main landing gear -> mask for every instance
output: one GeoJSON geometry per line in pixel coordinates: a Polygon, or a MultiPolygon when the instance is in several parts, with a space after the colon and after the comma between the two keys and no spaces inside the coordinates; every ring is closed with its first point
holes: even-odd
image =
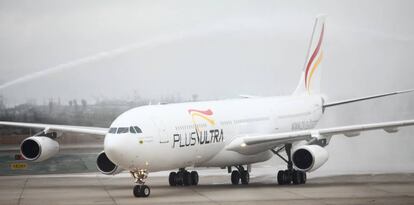
{"type": "Polygon", "coordinates": [[[169,175],[169,182],[170,186],[183,186],[198,185],[199,179],[198,172],[196,171],[192,171],[190,172],[188,171],[183,168],[182,168],[177,172],[171,172],[169,175]]]}
{"type": "Polygon", "coordinates": [[[238,185],[240,182],[241,180],[241,184],[245,185],[249,184],[250,177],[249,174],[248,170],[245,170],[243,166],[239,165],[234,167],[238,170],[235,170],[231,171],[231,167],[228,167],[229,173],[231,172],[231,181],[233,185],[238,185]]]}
{"type": "Polygon", "coordinates": [[[285,144],[285,146],[276,151],[275,150],[271,150],[272,152],[278,156],[287,163],[287,170],[280,170],[277,175],[277,180],[279,185],[287,185],[292,183],[295,184],[305,184],[306,182],[307,177],[306,176],[306,172],[301,171],[293,169],[293,163],[291,159],[291,154],[292,144],[285,144]],[[278,153],[285,148],[288,159],[286,159],[278,153]]]}
{"type": "Polygon", "coordinates": [[[130,172],[133,177],[134,177],[135,181],[138,185],[135,185],[133,189],[133,193],[135,197],[148,197],[150,194],[150,188],[146,185],[144,185],[146,179],[148,175],[148,172],[145,170],[140,170],[136,171],[132,171],[130,172]]]}

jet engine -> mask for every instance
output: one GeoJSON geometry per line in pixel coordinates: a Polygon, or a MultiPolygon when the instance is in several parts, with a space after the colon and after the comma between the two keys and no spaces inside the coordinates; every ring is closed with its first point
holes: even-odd
{"type": "Polygon", "coordinates": [[[97,163],[97,168],[102,174],[109,175],[115,175],[123,171],[124,170],[117,165],[112,162],[107,156],[104,151],[103,151],[98,154],[98,155],[96,163],[97,163]]]}
{"type": "Polygon", "coordinates": [[[327,150],[322,147],[318,145],[304,145],[295,149],[292,156],[292,161],[296,168],[302,171],[310,172],[315,170],[322,166],[328,159],[328,154],[327,150]]]}
{"type": "Polygon", "coordinates": [[[21,143],[20,148],[21,155],[27,160],[38,162],[46,160],[55,155],[59,152],[59,146],[58,142],[48,137],[42,136],[34,136],[27,138],[21,143]]]}

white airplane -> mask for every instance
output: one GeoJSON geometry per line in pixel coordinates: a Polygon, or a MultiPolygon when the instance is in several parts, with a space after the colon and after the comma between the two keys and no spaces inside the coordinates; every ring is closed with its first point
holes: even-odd
{"type": "Polygon", "coordinates": [[[144,106],[129,110],[117,117],[109,128],[88,127],[12,122],[0,122],[0,125],[36,128],[40,128],[44,131],[24,140],[20,146],[21,155],[27,160],[40,162],[57,154],[59,150],[58,136],[63,132],[85,133],[105,136],[104,149],[97,157],[97,167],[103,174],[114,175],[124,170],[129,171],[135,180],[133,191],[134,197],[149,197],[151,188],[144,184],[149,172],[178,169],[177,173],[172,171],[169,176],[169,185],[174,186],[197,185],[199,180],[198,173],[194,171],[189,172],[185,168],[208,167],[228,168],[232,184],[248,184],[251,164],[266,161],[276,154],[287,163],[287,169],[278,172],[277,180],[280,185],[295,184],[304,184],[306,180],[306,173],[316,170],[328,160],[328,152],[324,147],[328,145],[332,136],[343,134],[349,137],[357,136],[363,131],[382,129],[389,133],[397,132],[399,127],[414,125],[414,120],[398,121],[315,129],[315,127],[327,108],[353,102],[410,92],[414,90],[400,91],[334,102],[326,102],[319,89],[325,30],[325,15],[319,15],[316,20],[309,50],[302,76],[296,89],[292,95],[279,97],[263,97],[245,96],[241,99],[144,106]],[[286,153],[287,158],[283,157],[281,153],[286,153]]]}

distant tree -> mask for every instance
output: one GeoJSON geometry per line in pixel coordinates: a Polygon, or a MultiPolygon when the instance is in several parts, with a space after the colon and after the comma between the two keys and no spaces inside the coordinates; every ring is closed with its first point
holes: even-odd
{"type": "Polygon", "coordinates": [[[5,103],[4,100],[5,102],[4,96],[0,95],[0,110],[6,109],[5,108],[5,103]]]}
{"type": "Polygon", "coordinates": [[[49,99],[49,104],[48,102],[49,111],[48,109],[49,113],[52,112],[54,104],[53,99],[49,99]]]}
{"type": "Polygon", "coordinates": [[[87,101],[84,99],[82,99],[81,102],[83,108],[86,108],[87,106],[87,101]]]}

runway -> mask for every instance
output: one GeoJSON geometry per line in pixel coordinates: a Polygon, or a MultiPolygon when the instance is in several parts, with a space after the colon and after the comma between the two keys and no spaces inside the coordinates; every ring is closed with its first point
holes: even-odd
{"type": "Polygon", "coordinates": [[[275,184],[276,181],[272,175],[252,176],[250,185],[241,185],[235,186],[230,184],[229,176],[225,174],[219,175],[200,176],[200,186],[182,187],[168,187],[167,176],[160,176],[150,177],[146,184],[151,186],[151,196],[147,198],[135,198],[132,194],[133,180],[125,174],[118,176],[104,176],[100,174],[70,175],[13,176],[0,177],[0,204],[25,204],[29,205],[46,204],[144,204],[247,204],[333,204],[414,204],[414,174],[361,175],[326,177],[309,179],[307,184],[303,185],[280,186],[275,184]]]}

